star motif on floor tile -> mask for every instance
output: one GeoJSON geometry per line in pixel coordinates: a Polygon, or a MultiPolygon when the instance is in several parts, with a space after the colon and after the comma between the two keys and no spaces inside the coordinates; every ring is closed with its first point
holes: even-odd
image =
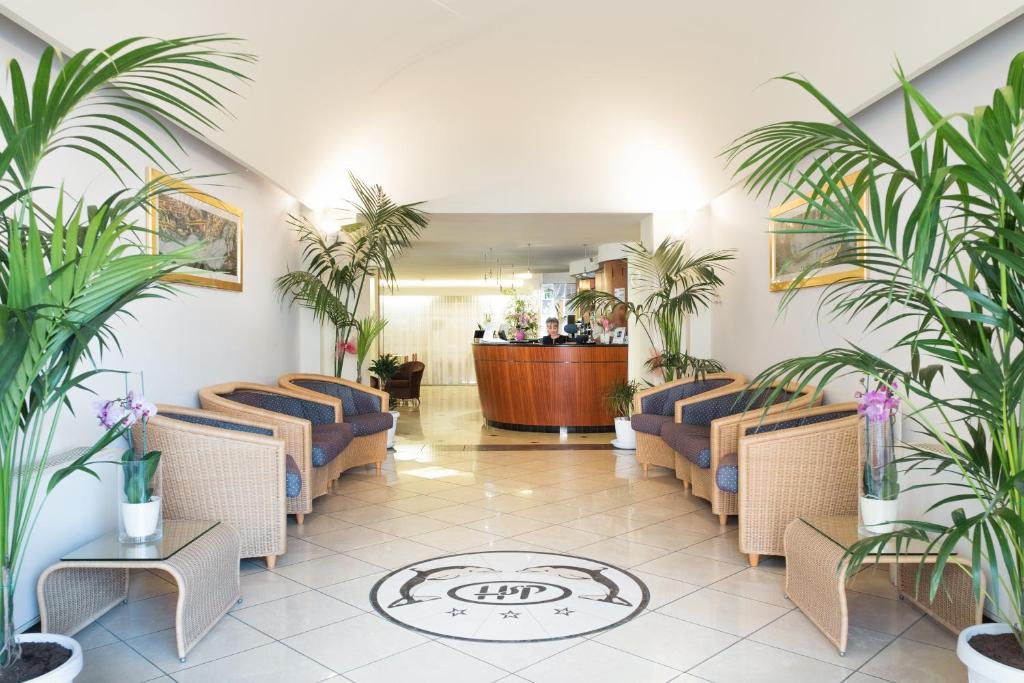
{"type": "Polygon", "coordinates": [[[445,613],[453,617],[467,614],[467,609],[462,609],[453,608],[445,613]]]}
{"type": "Polygon", "coordinates": [[[556,615],[561,615],[568,616],[575,611],[567,607],[565,608],[557,609],[553,610],[556,615]]]}
{"type": "Polygon", "coordinates": [[[513,618],[517,619],[520,613],[510,610],[506,612],[500,613],[503,619],[513,618]]]}

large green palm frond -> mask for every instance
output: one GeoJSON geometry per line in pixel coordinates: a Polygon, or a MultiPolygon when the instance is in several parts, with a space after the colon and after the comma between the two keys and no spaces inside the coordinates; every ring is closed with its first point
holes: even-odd
{"type": "Polygon", "coordinates": [[[737,139],[725,154],[751,194],[804,199],[808,208],[802,216],[786,220],[813,234],[832,256],[807,267],[794,281],[781,304],[787,307],[802,284],[826,269],[850,265],[867,269],[870,280],[838,282],[821,299],[821,311],[833,319],[856,320],[871,336],[885,329],[899,330],[881,350],[849,344],[816,355],[784,360],[765,370],[755,381],[767,386],[769,381],[823,385],[844,374],[870,377],[898,388],[909,418],[937,447],[911,449],[904,461],[913,468],[958,473],[961,492],[940,499],[932,508],[949,510],[948,524],[906,519],[903,530],[863,540],[851,549],[853,570],[888,543],[926,540],[938,554],[930,592],[934,598],[946,563],[958,544],[970,546],[975,588],[981,598],[981,571],[985,569],[1001,598],[991,603],[1024,646],[1024,467],[1024,189],[1024,56],[1021,52],[1010,63],[1006,84],[994,91],[991,102],[963,114],[943,114],[899,71],[895,72],[902,90],[906,147],[895,153],[886,151],[810,83],[794,76],[784,78],[813,96],[838,123],[781,122],[764,126],[737,139]],[[932,387],[938,374],[957,378],[960,391],[932,387]],[[978,513],[967,514],[961,506],[967,500],[976,500],[978,513]]]}

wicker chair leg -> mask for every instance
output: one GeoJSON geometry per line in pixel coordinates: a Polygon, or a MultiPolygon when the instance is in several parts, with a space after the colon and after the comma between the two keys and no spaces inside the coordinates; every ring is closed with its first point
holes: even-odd
{"type": "Polygon", "coordinates": [[[376,472],[377,475],[380,475],[382,472],[382,462],[378,460],[375,464],[376,472]]]}
{"type": "Polygon", "coordinates": [[[644,477],[647,477],[649,468],[649,464],[645,462],[642,466],[644,477]]]}
{"type": "Polygon", "coordinates": [[[271,570],[275,568],[276,564],[277,556],[275,555],[269,555],[265,557],[267,569],[271,570]]]}
{"type": "Polygon", "coordinates": [[[304,522],[304,514],[302,513],[296,513],[295,515],[297,524],[301,526],[304,522]]]}
{"type": "Polygon", "coordinates": [[[719,519],[720,525],[723,526],[727,525],[728,521],[728,514],[723,513],[718,515],[719,519]]]}
{"type": "Polygon", "coordinates": [[[749,557],[749,563],[751,567],[757,567],[759,562],[759,554],[755,553],[751,553],[748,557],[749,557]]]}

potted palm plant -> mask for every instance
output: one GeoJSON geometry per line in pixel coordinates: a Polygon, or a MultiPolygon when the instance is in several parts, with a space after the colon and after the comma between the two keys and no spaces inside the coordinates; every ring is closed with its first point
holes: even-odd
{"type": "Polygon", "coordinates": [[[17,60],[8,61],[8,90],[0,101],[0,129],[5,145],[0,157],[0,410],[0,673],[6,681],[72,681],[82,667],[81,651],[74,640],[54,634],[17,635],[13,618],[13,602],[21,565],[42,501],[73,471],[91,471],[90,460],[126,431],[123,422],[111,427],[76,460],[54,471],[47,470],[54,435],[68,413],[68,394],[86,385],[99,369],[81,370],[80,365],[117,341],[111,322],[130,302],[170,291],[159,279],[196,258],[195,247],[154,255],[146,247],[146,231],[136,222],[139,215],[168,185],[155,180],[136,190],[121,190],[90,207],[58,184],[36,177],[40,162],[57,149],[96,161],[116,178],[137,173],[116,150],[119,145],[129,145],[155,163],[174,166],[163,148],[169,140],[177,146],[163,118],[196,133],[214,125],[210,113],[223,108],[220,98],[234,80],[245,78],[235,67],[253,61],[251,56],[231,51],[232,38],[207,36],[174,40],[127,39],[102,50],[84,50],[61,61],[51,47],[42,52],[34,75],[28,79],[17,60]],[[162,134],[146,134],[139,125],[140,120],[153,124],[162,134]]]}
{"type": "Polygon", "coordinates": [[[606,400],[615,417],[614,422],[616,437],[612,444],[620,449],[631,450],[636,449],[636,437],[630,419],[632,414],[634,397],[639,388],[638,382],[634,380],[627,381],[620,380],[613,383],[607,393],[606,400]]]}
{"type": "Polygon", "coordinates": [[[1000,623],[970,627],[960,634],[957,651],[975,683],[1024,681],[1024,373],[1024,199],[1024,52],[1012,59],[1006,83],[995,90],[990,102],[966,113],[943,114],[897,70],[903,99],[906,148],[888,151],[809,82],[796,76],[782,77],[814,97],[838,124],[799,121],[770,124],[743,135],[726,153],[751,193],[773,192],[806,200],[808,209],[784,231],[808,231],[820,237],[815,247],[828,256],[804,269],[780,303],[787,306],[802,283],[833,266],[865,268],[870,279],[835,283],[821,298],[821,305],[836,317],[861,321],[873,340],[896,339],[877,352],[851,344],[778,363],[755,381],[819,385],[846,372],[867,377],[901,400],[904,415],[930,444],[905,446],[907,455],[897,459],[902,467],[936,475],[907,488],[944,487],[928,511],[948,514],[946,521],[898,520],[899,529],[864,538],[849,549],[851,573],[888,543],[903,549],[909,541],[926,542],[935,554],[935,569],[927,588],[934,599],[951,555],[958,546],[972,557],[974,591],[1000,623]],[[941,386],[934,381],[939,374],[958,381],[941,386]],[[983,571],[991,576],[984,589],[983,571]]]}
{"type": "Polygon", "coordinates": [[[362,368],[374,342],[388,324],[388,320],[374,316],[368,316],[356,322],[355,326],[356,336],[356,350],[357,370],[356,381],[362,383],[362,368]]]}
{"type": "Polygon", "coordinates": [[[629,274],[632,286],[641,295],[629,301],[624,301],[612,293],[595,290],[579,290],[568,302],[569,309],[577,312],[592,311],[595,315],[610,317],[616,308],[623,307],[628,317],[642,328],[652,347],[662,349],[648,362],[648,368],[661,372],[666,382],[691,374],[699,375],[722,371],[722,366],[716,360],[698,358],[689,354],[684,332],[687,317],[698,314],[716,300],[718,289],[724,284],[720,272],[734,256],[732,250],[721,250],[690,256],[684,242],[667,238],[653,252],[640,243],[626,245],[629,274]]]}
{"type": "MultiPolygon", "coordinates": [[[[370,372],[378,379],[378,385],[382,391],[388,391],[388,384],[398,372],[400,365],[398,357],[393,354],[382,354],[371,363],[369,367],[370,372]]],[[[397,404],[396,398],[389,398],[389,411],[393,418],[392,426],[387,433],[387,448],[394,448],[397,425],[400,414],[395,408],[397,404]]]]}
{"type": "Polygon", "coordinates": [[[291,271],[277,278],[274,285],[281,297],[310,310],[318,323],[330,323],[335,333],[334,375],[341,378],[347,353],[358,353],[358,345],[351,338],[360,323],[356,313],[368,281],[376,279],[381,286],[389,286],[396,280],[392,261],[419,236],[429,222],[429,217],[416,203],[398,205],[377,185],[368,185],[350,173],[349,178],[356,200],[351,203],[350,212],[355,214],[355,222],[341,225],[339,230],[330,235],[325,234],[304,215],[288,215],[288,222],[296,233],[302,249],[304,269],[291,271]]]}

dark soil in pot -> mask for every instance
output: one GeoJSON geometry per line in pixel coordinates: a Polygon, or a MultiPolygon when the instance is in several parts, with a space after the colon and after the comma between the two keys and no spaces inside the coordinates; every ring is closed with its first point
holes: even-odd
{"type": "Polygon", "coordinates": [[[971,647],[981,654],[1001,664],[1018,669],[1024,670],[1024,653],[1012,633],[1004,634],[981,634],[972,636],[968,642],[971,647]]]}
{"type": "Polygon", "coordinates": [[[0,683],[21,683],[32,680],[57,668],[67,661],[72,655],[72,651],[56,643],[34,642],[21,643],[22,657],[9,668],[0,670],[0,683]]]}

